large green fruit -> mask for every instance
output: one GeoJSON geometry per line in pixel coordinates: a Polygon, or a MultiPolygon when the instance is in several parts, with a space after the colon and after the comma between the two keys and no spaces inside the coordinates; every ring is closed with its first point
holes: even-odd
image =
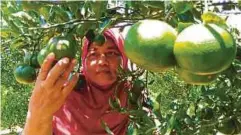
{"type": "Polygon", "coordinates": [[[218,131],[224,134],[233,134],[235,131],[235,120],[233,119],[231,119],[225,122],[221,123],[218,124],[217,129],[218,131]]]}
{"type": "Polygon", "coordinates": [[[168,24],[164,22],[157,20],[144,20],[136,23],[130,28],[125,39],[124,44],[124,48],[127,56],[131,61],[135,63],[139,66],[146,69],[151,71],[160,72],[164,69],[166,69],[172,67],[176,64],[173,53],[173,49],[175,38],[176,40],[177,33],[174,28],[173,28],[168,24]]]}
{"type": "Polygon", "coordinates": [[[77,49],[77,44],[74,38],[72,37],[67,37],[69,38],[58,36],[50,39],[46,47],[41,50],[38,56],[38,61],[40,64],[41,65],[46,57],[49,53],[53,52],[55,55],[56,60],[60,60],[62,58],[66,57],[71,58],[69,59],[75,58],[76,53],[78,48],[77,49]]]}
{"type": "Polygon", "coordinates": [[[195,24],[188,27],[181,32],[178,36],[175,42],[174,49],[174,54],[178,64],[181,68],[193,73],[202,75],[213,74],[221,72],[228,68],[234,59],[236,54],[236,45],[234,40],[231,34],[226,30],[214,24],[202,25],[204,24],[195,24]]]}
{"type": "Polygon", "coordinates": [[[181,79],[187,83],[191,84],[200,85],[205,85],[210,83],[214,81],[218,76],[218,74],[201,75],[196,74],[180,68],[178,68],[177,71],[178,74],[181,79]]]}
{"type": "Polygon", "coordinates": [[[235,130],[234,134],[236,135],[240,134],[239,135],[241,134],[241,125],[240,120],[241,122],[240,118],[238,122],[238,119],[237,119],[234,121],[236,129],[235,130]]]}
{"type": "Polygon", "coordinates": [[[133,84],[132,92],[138,96],[138,98],[141,94],[141,91],[143,91],[145,87],[145,83],[141,80],[140,79],[136,79],[133,84]]]}
{"type": "Polygon", "coordinates": [[[214,117],[214,113],[212,109],[213,108],[206,107],[205,109],[204,107],[201,111],[201,118],[204,120],[210,120],[214,117]]]}
{"type": "Polygon", "coordinates": [[[20,83],[27,84],[34,82],[36,78],[36,72],[34,68],[26,64],[21,64],[17,66],[14,71],[14,76],[16,80],[20,83]]]}
{"type": "Polygon", "coordinates": [[[137,105],[138,98],[141,96],[141,92],[145,89],[145,84],[142,80],[138,79],[136,79],[133,83],[132,90],[131,88],[131,93],[129,95],[130,103],[133,105],[137,105]]]}

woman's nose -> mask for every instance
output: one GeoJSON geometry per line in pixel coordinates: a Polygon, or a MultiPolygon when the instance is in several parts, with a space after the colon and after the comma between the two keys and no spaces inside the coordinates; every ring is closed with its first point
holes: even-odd
{"type": "Polygon", "coordinates": [[[106,56],[104,55],[106,54],[101,54],[100,58],[99,59],[98,63],[102,65],[108,65],[108,61],[106,56]]]}

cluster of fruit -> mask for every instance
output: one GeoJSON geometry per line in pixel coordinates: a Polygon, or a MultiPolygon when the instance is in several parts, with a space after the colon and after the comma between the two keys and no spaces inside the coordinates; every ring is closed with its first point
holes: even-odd
{"type": "Polygon", "coordinates": [[[174,28],[165,22],[158,20],[143,20],[134,24],[129,30],[126,36],[125,41],[125,46],[124,46],[126,54],[131,61],[141,67],[147,70],[155,72],[161,72],[167,69],[174,67],[180,77],[186,82],[192,84],[196,84],[200,85],[207,84],[211,82],[217,78],[219,74],[230,66],[236,55],[236,44],[234,38],[228,30],[221,26],[212,22],[208,22],[201,24],[192,24],[188,26],[178,33],[174,28]]]}
{"type": "Polygon", "coordinates": [[[18,65],[14,70],[14,75],[16,80],[20,83],[24,84],[28,84],[34,82],[36,79],[36,69],[39,69],[47,55],[52,52],[56,55],[55,56],[56,61],[59,60],[64,57],[67,57],[71,59],[75,57],[77,50],[77,44],[75,39],[73,38],[75,37],[69,37],[58,36],[51,38],[45,47],[38,53],[26,53],[24,59],[24,63],[18,65]]]}

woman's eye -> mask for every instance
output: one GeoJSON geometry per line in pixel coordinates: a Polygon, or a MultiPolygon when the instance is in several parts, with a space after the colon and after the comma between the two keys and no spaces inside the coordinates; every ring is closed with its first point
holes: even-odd
{"type": "Polygon", "coordinates": [[[97,53],[89,53],[88,57],[90,58],[94,58],[97,57],[97,53]]]}
{"type": "Polygon", "coordinates": [[[109,52],[108,51],[107,56],[119,56],[119,53],[115,52],[109,52]]]}

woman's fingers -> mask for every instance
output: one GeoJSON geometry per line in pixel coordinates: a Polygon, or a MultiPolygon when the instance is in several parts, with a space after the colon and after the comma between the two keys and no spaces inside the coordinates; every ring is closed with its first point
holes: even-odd
{"type": "Polygon", "coordinates": [[[50,70],[51,70],[52,64],[54,62],[55,58],[55,54],[54,53],[50,53],[45,59],[42,65],[41,64],[41,69],[38,76],[38,79],[43,80],[45,80],[50,70]]]}
{"type": "Polygon", "coordinates": [[[69,77],[71,72],[72,72],[75,66],[76,62],[76,61],[74,58],[71,62],[71,63],[68,67],[64,72],[60,78],[56,81],[55,86],[56,87],[60,88],[63,87],[64,83],[67,83],[69,77]]]}
{"type": "Polygon", "coordinates": [[[73,59],[71,62],[71,63],[62,75],[62,78],[66,80],[68,79],[69,75],[73,70],[75,66],[76,63],[76,59],[73,59]]]}
{"type": "Polygon", "coordinates": [[[46,80],[47,86],[48,87],[53,86],[55,83],[59,78],[65,71],[69,64],[69,58],[64,58],[60,60],[55,64],[55,65],[50,71],[48,75],[46,80]]]}
{"type": "Polygon", "coordinates": [[[65,97],[72,91],[77,82],[79,77],[79,73],[75,73],[70,80],[66,83],[65,82],[65,86],[63,90],[63,93],[65,97]]]}

